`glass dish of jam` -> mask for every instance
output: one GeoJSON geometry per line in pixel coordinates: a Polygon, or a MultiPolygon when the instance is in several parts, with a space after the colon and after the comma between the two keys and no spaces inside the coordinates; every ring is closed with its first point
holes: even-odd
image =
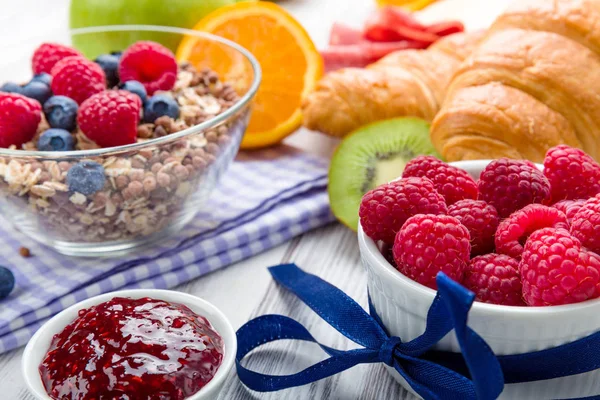
{"type": "Polygon", "coordinates": [[[223,340],[207,319],[195,313],[185,305],[147,298],[133,299],[121,297],[116,297],[108,301],[80,311],[78,318],[53,337],[50,347],[39,367],[39,372],[48,395],[54,400],[113,400],[183,400],[197,392],[213,378],[223,360],[224,348],[223,340]]]}

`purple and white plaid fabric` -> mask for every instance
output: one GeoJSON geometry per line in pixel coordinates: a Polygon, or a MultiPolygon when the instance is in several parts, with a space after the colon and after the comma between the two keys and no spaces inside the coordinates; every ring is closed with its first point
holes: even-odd
{"type": "Polygon", "coordinates": [[[17,285],[12,294],[0,302],[0,354],[26,344],[30,337],[48,318],[76,302],[106,292],[129,288],[170,288],[271,248],[297,235],[331,221],[326,191],[327,175],[327,161],[286,147],[240,155],[230,168],[202,211],[180,234],[132,255],[111,259],[68,258],[34,242],[19,232],[6,228],[7,224],[0,224],[0,264],[8,266],[15,274],[17,285]],[[35,257],[23,259],[18,252],[20,245],[30,248],[35,257]]]}

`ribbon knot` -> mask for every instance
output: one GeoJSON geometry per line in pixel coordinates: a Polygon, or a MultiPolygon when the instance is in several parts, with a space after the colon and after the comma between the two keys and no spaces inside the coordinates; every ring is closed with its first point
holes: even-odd
{"type": "Polygon", "coordinates": [[[379,350],[379,360],[389,366],[393,367],[394,361],[394,354],[396,347],[402,343],[401,338],[394,336],[386,340],[382,345],[379,350]]]}
{"type": "Polygon", "coordinates": [[[484,340],[467,325],[468,313],[474,300],[474,294],[440,272],[437,277],[438,292],[429,309],[424,334],[406,343],[398,337],[390,337],[370,302],[370,314],[339,289],[313,275],[306,273],[292,263],[268,268],[274,279],[286,289],[293,293],[328,323],[347,338],[364,347],[346,351],[337,350],[321,344],[297,321],[281,315],[264,315],[246,323],[237,332],[238,346],[236,365],[239,379],[249,388],[258,391],[274,391],[314,382],[363,363],[383,363],[394,368],[418,394],[426,400],[450,400],[495,399],[501,394],[505,383],[529,382],[579,374],[600,369],[600,332],[555,348],[524,354],[496,356],[484,340]],[[284,376],[274,376],[257,373],[242,366],[241,361],[254,348],[278,339],[292,339],[315,342],[331,357],[295,374],[284,376]],[[455,334],[462,353],[437,351],[431,349],[452,330],[455,334]]]}

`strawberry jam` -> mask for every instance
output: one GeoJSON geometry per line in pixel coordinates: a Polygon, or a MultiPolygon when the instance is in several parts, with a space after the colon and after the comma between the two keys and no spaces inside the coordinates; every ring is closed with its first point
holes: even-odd
{"type": "Polygon", "coordinates": [[[134,299],[118,297],[79,312],[79,316],[60,333],[54,336],[49,349],[39,369],[46,390],[53,400],[178,400],[187,398],[197,392],[211,380],[222,362],[223,354],[223,341],[206,318],[196,314],[186,306],[148,298],[134,299]]]}

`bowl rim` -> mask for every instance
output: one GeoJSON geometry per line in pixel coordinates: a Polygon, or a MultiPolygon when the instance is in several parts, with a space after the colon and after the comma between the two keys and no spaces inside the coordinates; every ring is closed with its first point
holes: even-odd
{"type": "MultiPolygon", "coordinates": [[[[509,314],[513,317],[518,317],[525,320],[552,317],[559,315],[580,315],[575,313],[583,312],[600,307],[600,298],[597,298],[578,303],[550,306],[511,306],[491,304],[475,301],[470,311],[471,315],[483,315],[501,318],[509,314]]],[[[375,270],[377,274],[399,286],[408,289],[413,293],[426,298],[432,303],[437,291],[412,280],[396,270],[385,258],[379,249],[377,243],[366,235],[359,220],[357,232],[360,252],[370,266],[375,270]]],[[[473,169],[485,167],[491,160],[473,160],[449,163],[460,168],[469,167],[473,169]]]]}
{"type": "Polygon", "coordinates": [[[246,107],[255,95],[260,85],[262,74],[260,64],[251,52],[231,40],[205,32],[182,28],[154,25],[129,25],[116,25],[98,26],[72,29],[68,32],[73,35],[122,31],[139,31],[173,33],[207,39],[223,44],[240,53],[251,65],[254,76],[249,89],[237,102],[224,112],[200,123],[175,133],[142,142],[118,146],[97,149],[60,151],[37,151],[0,148],[0,156],[17,157],[31,157],[48,159],[83,158],[103,156],[130,151],[140,150],[147,147],[165,144],[219,125],[246,107]]]}
{"type": "Polygon", "coordinates": [[[224,356],[222,362],[213,378],[197,392],[185,399],[188,400],[201,400],[208,399],[207,395],[214,395],[227,377],[234,364],[237,351],[237,340],[235,331],[226,316],[214,304],[194,295],[174,290],[158,289],[129,289],[110,292],[95,296],[79,302],[65,309],[51,318],[42,325],[28,342],[21,358],[21,373],[31,395],[38,399],[51,400],[44,388],[39,375],[38,368],[40,363],[47,351],[42,339],[51,340],[51,337],[63,330],[65,326],[73,321],[77,316],[79,310],[93,306],[109,300],[115,297],[124,297],[139,298],[146,297],[186,305],[199,314],[207,318],[213,327],[222,338],[224,343],[224,356]],[[221,328],[217,330],[216,326],[220,324],[221,328]]]}

